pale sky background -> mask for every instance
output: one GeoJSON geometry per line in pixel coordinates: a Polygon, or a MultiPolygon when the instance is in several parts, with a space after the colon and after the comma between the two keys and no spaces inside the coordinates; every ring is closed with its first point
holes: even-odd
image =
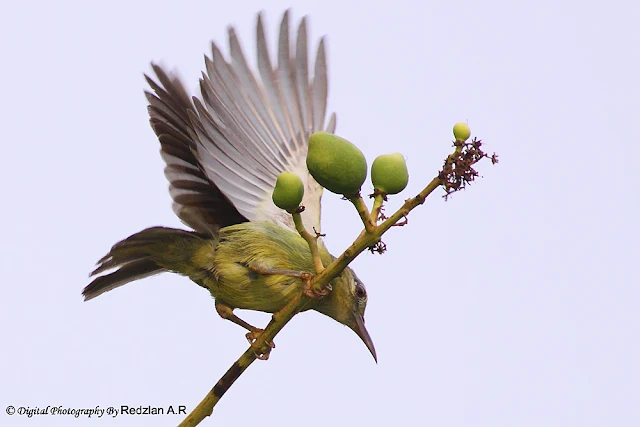
{"type": "MultiPolygon", "coordinates": [[[[411,214],[407,227],[392,230],[384,239],[390,250],[382,257],[364,253],[353,265],[370,292],[366,320],[380,357],[377,366],[354,332],[317,313],[300,314],[276,339],[277,347],[268,362],[255,362],[225,396],[204,425],[352,426],[640,426],[640,329],[638,127],[640,112],[639,4],[631,1],[425,1],[362,2],[328,1],[154,2],[5,2],[0,13],[2,168],[2,214],[0,332],[5,344],[0,355],[0,425],[177,425],[183,416],[95,418],[6,416],[5,407],[61,405],[72,408],[185,405],[191,411],[247,346],[242,329],[219,318],[208,293],[185,278],[166,274],[131,284],[85,304],[80,294],[95,263],[117,241],[150,225],[183,226],[172,212],[157,141],[148,124],[143,76],[152,60],[177,68],[193,94],[212,38],[226,47],[226,25],[236,24],[247,54],[253,59],[255,14],[263,9],[272,45],[283,10],[292,5],[294,21],[309,14],[312,43],[327,34],[331,109],[338,112],[338,133],[358,144],[371,162],[378,154],[400,151],[407,156],[411,177],[408,189],[389,203],[390,210],[418,191],[435,175],[450,147],[452,124],[466,119],[487,150],[500,154],[500,165],[480,164],[484,178],[446,203],[437,195],[411,214]]],[[[362,228],[350,205],[327,193],[323,228],[331,251],[339,254],[362,228]]],[[[265,325],[270,316],[245,312],[246,319],[265,325]]]]}

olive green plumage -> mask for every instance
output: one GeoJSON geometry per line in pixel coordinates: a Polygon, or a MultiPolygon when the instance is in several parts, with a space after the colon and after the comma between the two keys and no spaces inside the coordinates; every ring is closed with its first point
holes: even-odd
{"type": "MultiPolygon", "coordinates": [[[[216,301],[233,309],[237,308],[273,313],[281,309],[303,289],[303,282],[299,278],[278,274],[260,274],[250,267],[259,269],[313,272],[314,266],[308,244],[299,234],[270,223],[262,222],[246,222],[220,229],[216,236],[210,237],[194,232],[162,227],[153,227],[135,234],[114,245],[109,253],[100,260],[100,264],[92,274],[98,274],[113,268],[119,268],[115,272],[95,278],[82,292],[87,301],[105,292],[140,278],[139,270],[131,267],[143,265],[149,267],[143,277],[167,271],[186,276],[199,285],[209,290],[216,301]]],[[[366,304],[366,291],[351,269],[347,268],[340,276],[331,282],[333,290],[328,296],[319,301],[315,301],[306,309],[314,309],[352,328],[356,327],[353,317],[355,312],[363,317],[366,304]]],[[[333,258],[321,243],[319,249],[323,264],[328,265],[333,258]]]]}
{"type": "MultiPolygon", "coordinates": [[[[298,278],[279,275],[261,275],[250,270],[249,266],[271,269],[313,272],[314,268],[308,244],[298,234],[269,223],[258,222],[254,223],[244,223],[224,228],[220,231],[219,242],[213,256],[212,277],[201,282],[211,291],[212,295],[233,308],[256,310],[272,313],[281,309],[298,293],[302,290],[302,281],[298,278]]],[[[331,262],[331,255],[322,247],[321,256],[325,265],[331,262]]]]}

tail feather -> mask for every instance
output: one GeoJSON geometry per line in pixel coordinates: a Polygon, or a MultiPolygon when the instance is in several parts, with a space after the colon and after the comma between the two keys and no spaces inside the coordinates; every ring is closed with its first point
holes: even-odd
{"type": "Polygon", "coordinates": [[[200,267],[193,264],[195,254],[207,244],[206,238],[194,232],[162,227],[152,227],[135,234],[115,244],[107,254],[98,261],[98,266],[89,276],[94,276],[111,269],[118,268],[114,272],[97,277],[83,289],[83,294],[85,301],[92,299],[102,294],[132,281],[151,276],[166,271],[173,271],[191,276],[194,271],[200,267]]]}
{"type": "Polygon", "coordinates": [[[139,260],[130,262],[122,266],[116,271],[106,275],[95,278],[91,283],[84,288],[83,292],[84,300],[88,301],[102,294],[132,281],[151,276],[166,271],[158,266],[156,263],[148,259],[141,259],[139,260]]]}

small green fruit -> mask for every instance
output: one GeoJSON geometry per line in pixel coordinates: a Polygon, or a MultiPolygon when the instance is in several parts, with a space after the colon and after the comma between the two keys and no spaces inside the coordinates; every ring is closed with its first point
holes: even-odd
{"type": "Polygon", "coordinates": [[[272,195],[272,199],[275,205],[280,208],[291,212],[295,211],[299,206],[302,201],[304,193],[304,186],[300,178],[295,173],[289,172],[283,172],[278,177],[272,195]]]}
{"type": "Polygon", "coordinates": [[[371,170],[371,177],[374,188],[386,194],[396,194],[405,189],[408,183],[409,176],[404,156],[400,153],[379,155],[373,162],[371,170]]]}
{"type": "Polygon", "coordinates": [[[454,136],[457,141],[465,141],[470,137],[471,133],[469,126],[465,123],[460,122],[455,124],[453,128],[453,132],[454,136]]]}
{"type": "Polygon", "coordinates": [[[331,192],[348,196],[352,196],[359,193],[367,175],[367,163],[363,154],[354,144],[336,135],[324,132],[316,132],[309,138],[309,148],[306,161],[307,167],[310,173],[319,184],[331,192]]]}

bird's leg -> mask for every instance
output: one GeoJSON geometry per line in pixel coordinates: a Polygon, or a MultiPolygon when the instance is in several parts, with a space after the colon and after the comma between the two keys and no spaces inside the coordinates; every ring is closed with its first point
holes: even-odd
{"type": "MultiPolygon", "coordinates": [[[[216,300],[215,305],[216,310],[221,317],[234,323],[250,331],[246,335],[247,339],[252,346],[256,339],[262,334],[263,330],[252,325],[243,320],[234,314],[233,313],[233,309],[229,306],[216,300]]],[[[275,348],[275,343],[271,341],[266,341],[265,343],[269,349],[265,352],[255,349],[257,358],[263,360],[267,360],[271,349],[275,348]]]]}
{"type": "Polygon", "coordinates": [[[311,281],[315,275],[304,271],[300,271],[277,269],[270,268],[263,265],[253,264],[248,266],[249,269],[259,274],[266,275],[280,275],[302,279],[303,283],[303,292],[307,297],[319,300],[328,294],[332,289],[331,284],[329,283],[325,284],[322,289],[316,291],[311,286],[311,281]]]}
{"type": "Polygon", "coordinates": [[[228,320],[252,332],[260,332],[263,330],[252,325],[241,319],[233,313],[233,309],[229,306],[216,300],[215,305],[216,310],[220,316],[224,319],[228,320]]]}

